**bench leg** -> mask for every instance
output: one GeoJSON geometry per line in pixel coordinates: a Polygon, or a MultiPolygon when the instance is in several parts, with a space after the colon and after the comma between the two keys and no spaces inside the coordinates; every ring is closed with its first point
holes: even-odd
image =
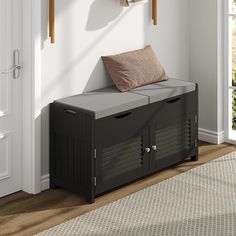
{"type": "Polygon", "coordinates": [[[198,159],[198,146],[195,150],[195,153],[191,156],[191,160],[194,161],[198,161],[199,157],[198,159]]]}
{"type": "Polygon", "coordinates": [[[191,157],[191,161],[198,161],[199,157],[198,159],[198,155],[195,155],[191,157]]]}
{"type": "Polygon", "coordinates": [[[50,188],[55,189],[59,188],[57,187],[59,186],[55,185],[51,180],[50,182],[50,188]]]}
{"type": "Polygon", "coordinates": [[[95,203],[95,196],[92,194],[90,194],[85,197],[86,202],[89,202],[87,203],[91,204],[95,203]]]}

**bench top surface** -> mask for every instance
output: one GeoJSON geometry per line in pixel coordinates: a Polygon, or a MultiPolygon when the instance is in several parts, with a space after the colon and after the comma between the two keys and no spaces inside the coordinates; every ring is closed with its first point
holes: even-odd
{"type": "Polygon", "coordinates": [[[190,92],[195,91],[195,84],[193,83],[181,80],[173,79],[169,79],[169,80],[144,86],[131,90],[130,92],[143,95],[149,97],[149,103],[152,103],[160,101],[183,94],[190,92]]]}
{"type": "Polygon", "coordinates": [[[126,92],[122,93],[113,86],[97,90],[92,91],[58,100],[55,102],[59,102],[68,105],[81,108],[95,113],[95,119],[97,119],[111,115],[121,112],[139,107],[148,104],[148,97],[139,94],[126,92]]]}
{"type": "Polygon", "coordinates": [[[190,92],[195,90],[195,84],[190,82],[180,80],[172,79],[168,79],[170,80],[144,86],[134,89],[129,92],[122,93],[113,86],[88,92],[58,100],[54,101],[61,103],[72,106],[80,108],[86,110],[95,114],[95,119],[97,119],[118,113],[152,103],[190,92]]]}

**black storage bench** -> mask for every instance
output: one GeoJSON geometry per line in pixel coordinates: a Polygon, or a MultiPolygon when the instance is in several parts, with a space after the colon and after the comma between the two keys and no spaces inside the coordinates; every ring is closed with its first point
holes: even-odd
{"type": "Polygon", "coordinates": [[[198,160],[198,90],[196,84],[179,80],[171,79],[166,81],[141,87],[125,93],[120,93],[114,86],[55,101],[50,107],[50,187],[60,187],[83,195],[89,203],[94,203],[95,197],[113,189],[149,175],[190,158],[194,160],[198,160]]]}

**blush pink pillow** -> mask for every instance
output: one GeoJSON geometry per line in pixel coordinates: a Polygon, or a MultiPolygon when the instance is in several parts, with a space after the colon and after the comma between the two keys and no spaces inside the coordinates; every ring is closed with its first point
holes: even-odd
{"type": "Polygon", "coordinates": [[[147,46],[146,48],[138,50],[128,52],[116,55],[108,56],[102,56],[102,59],[106,68],[112,79],[117,88],[122,92],[128,91],[134,88],[153,83],[159,82],[164,80],[168,80],[168,76],[167,76],[163,67],[157,58],[151,46],[147,46]]]}

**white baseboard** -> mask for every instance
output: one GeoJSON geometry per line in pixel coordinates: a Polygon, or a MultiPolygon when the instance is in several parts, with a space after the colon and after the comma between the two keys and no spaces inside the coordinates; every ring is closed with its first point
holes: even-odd
{"type": "Polygon", "coordinates": [[[201,140],[207,142],[216,144],[220,144],[224,142],[225,140],[225,138],[224,131],[218,132],[213,131],[201,128],[199,128],[199,134],[198,132],[199,140],[201,140]]]}
{"type": "Polygon", "coordinates": [[[47,175],[43,175],[41,178],[41,191],[43,191],[47,189],[49,189],[50,185],[49,182],[50,184],[49,178],[49,174],[45,174],[47,175]]]}

